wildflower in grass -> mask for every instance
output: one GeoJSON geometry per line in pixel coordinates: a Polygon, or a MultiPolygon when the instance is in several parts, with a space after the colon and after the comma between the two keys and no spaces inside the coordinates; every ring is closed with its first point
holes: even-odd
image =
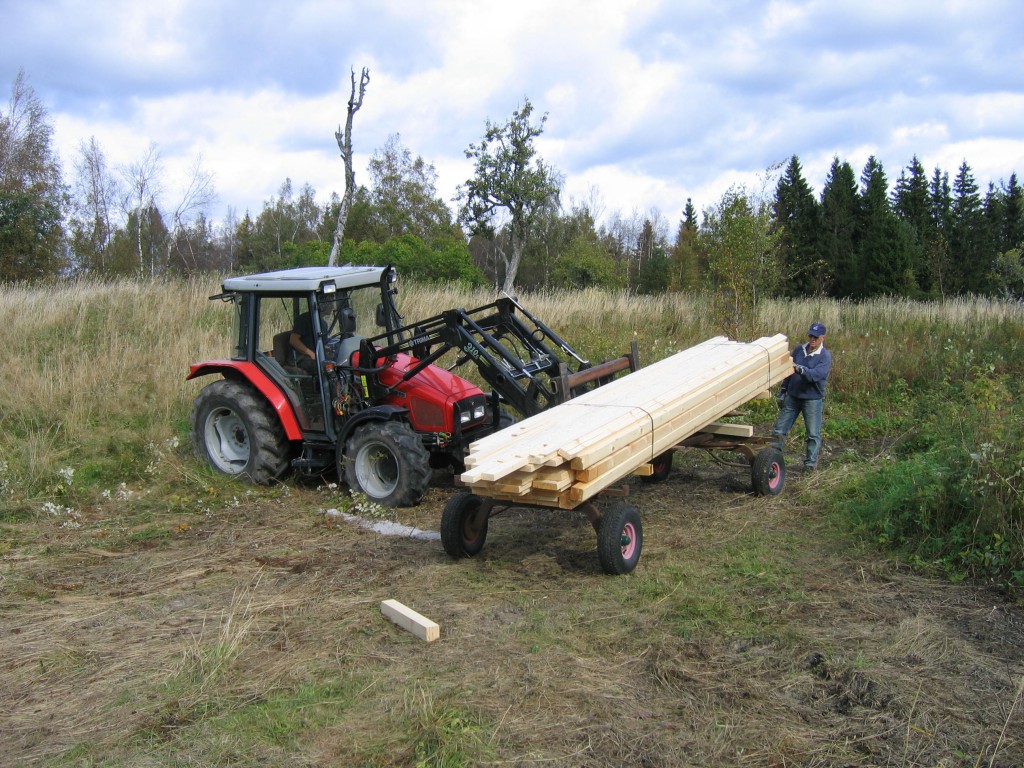
{"type": "Polygon", "coordinates": [[[350,494],[352,498],[351,509],[355,512],[362,516],[377,519],[382,519],[391,514],[388,508],[370,500],[365,494],[354,490],[350,490],[350,494]]]}
{"type": "Polygon", "coordinates": [[[65,467],[58,470],[58,475],[66,486],[71,487],[74,474],[74,469],[70,467],[65,467]]]}

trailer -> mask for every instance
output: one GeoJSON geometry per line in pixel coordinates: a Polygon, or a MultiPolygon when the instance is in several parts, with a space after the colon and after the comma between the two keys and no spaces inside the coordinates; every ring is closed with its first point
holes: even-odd
{"type": "Polygon", "coordinates": [[[471,444],[460,480],[469,489],[456,495],[447,504],[442,517],[442,544],[452,557],[475,556],[483,547],[490,518],[512,507],[535,506],[584,511],[598,534],[598,555],[603,569],[612,574],[628,573],[636,567],[642,548],[642,526],[638,510],[624,499],[629,494],[625,479],[637,474],[656,482],[667,477],[675,450],[699,447],[725,463],[750,467],[753,492],[768,496],[781,492],[786,475],[782,453],[754,435],[752,427],[719,422],[742,405],[766,394],[791,372],[788,342],[782,334],[743,345],[720,336],[615,380],[471,444]],[[722,454],[739,455],[728,462],[720,458],[722,454]]]}
{"type": "MultiPolygon", "coordinates": [[[[673,455],[677,450],[694,449],[706,451],[712,459],[723,466],[750,470],[752,492],[759,496],[779,495],[784,489],[786,470],[783,454],[763,437],[728,435],[736,427],[752,431],[752,426],[730,424],[713,424],[687,438],[652,461],[637,468],[632,475],[646,483],[657,483],[666,480],[671,472],[673,455]],[[740,458],[724,458],[723,454],[736,454],[740,458]]],[[[621,575],[633,571],[639,562],[643,543],[642,523],[637,507],[630,503],[631,486],[625,483],[604,490],[591,499],[579,503],[573,508],[585,514],[596,532],[598,558],[603,572],[613,575],[621,575]]],[[[482,495],[465,488],[453,495],[443,510],[441,525],[441,540],[446,553],[455,558],[476,556],[485,544],[490,519],[512,509],[524,507],[564,507],[555,501],[532,496],[528,505],[505,494],[482,495]]]]}

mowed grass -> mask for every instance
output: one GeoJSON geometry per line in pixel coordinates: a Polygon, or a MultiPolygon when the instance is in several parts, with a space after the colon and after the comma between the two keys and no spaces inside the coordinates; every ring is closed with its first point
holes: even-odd
{"type": "MultiPolygon", "coordinates": [[[[216,474],[192,458],[186,426],[192,399],[205,382],[184,382],[189,363],[226,355],[230,318],[211,281],[0,287],[0,320],[17,343],[2,371],[5,405],[0,414],[0,624],[6,659],[0,674],[0,763],[18,765],[343,765],[347,766],[600,765],[1015,765],[1024,763],[1021,724],[1024,645],[1020,611],[988,594],[920,576],[851,535],[827,510],[842,483],[871,456],[858,444],[814,479],[793,475],[782,497],[755,500],[742,473],[684,453],[667,484],[633,489],[645,525],[644,559],[632,575],[613,579],[598,572],[593,531],[581,513],[513,509],[494,519],[481,557],[452,562],[435,542],[385,537],[339,523],[325,510],[355,508],[346,490],[327,480],[253,488],[216,474]],[[395,597],[442,624],[442,640],[425,645],[380,617],[379,602],[395,597]]],[[[806,301],[766,304],[750,339],[782,332],[799,341],[812,320],[825,321],[836,358],[826,429],[881,447],[905,429],[918,382],[980,365],[1020,375],[1024,313],[1019,306],[984,301],[848,303],[806,301]]],[[[625,353],[634,339],[648,363],[719,333],[702,297],[641,297],[584,292],[519,296],[524,305],[594,361],[625,353]]],[[[403,285],[399,299],[407,319],[489,302],[491,294],[403,285]]],[[[407,524],[434,531],[453,487],[441,477],[420,508],[385,513],[407,524]]],[[[749,413],[762,435],[774,414],[771,403],[754,403],[749,413]]]]}

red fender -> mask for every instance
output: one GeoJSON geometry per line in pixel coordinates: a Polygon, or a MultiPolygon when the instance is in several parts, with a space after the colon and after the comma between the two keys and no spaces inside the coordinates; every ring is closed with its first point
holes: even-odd
{"type": "Polygon", "coordinates": [[[229,360],[217,360],[192,364],[186,380],[190,380],[207,375],[220,373],[226,378],[242,378],[256,388],[274,408],[289,440],[302,440],[302,433],[292,405],[276,384],[259,368],[252,362],[229,360]]]}

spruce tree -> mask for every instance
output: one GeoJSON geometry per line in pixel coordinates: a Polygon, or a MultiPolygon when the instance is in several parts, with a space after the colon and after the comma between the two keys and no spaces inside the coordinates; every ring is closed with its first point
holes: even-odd
{"type": "Polygon", "coordinates": [[[861,276],[855,256],[857,247],[858,205],[857,186],[854,171],[848,163],[835,156],[827,176],[821,198],[821,253],[830,277],[830,295],[839,298],[860,296],[861,276]]]}
{"type": "Polygon", "coordinates": [[[960,293],[976,294],[983,293],[987,285],[988,274],[992,265],[991,253],[985,253],[984,222],[981,197],[971,169],[965,159],[961,165],[953,184],[950,212],[949,242],[952,259],[955,267],[955,290],[960,293]]]}
{"type": "Polygon", "coordinates": [[[689,197],[683,212],[684,216],[680,224],[672,251],[672,266],[670,288],[675,291],[695,291],[699,289],[705,271],[702,266],[697,243],[698,226],[695,209],[689,197]]]}
{"type": "Polygon", "coordinates": [[[866,163],[861,179],[862,184],[859,247],[858,251],[863,278],[863,291],[865,296],[886,295],[905,295],[912,290],[909,266],[907,230],[903,228],[893,212],[889,202],[886,178],[883,165],[872,155],[866,163]]]}
{"type": "Polygon", "coordinates": [[[1016,173],[1012,173],[1008,184],[1003,192],[1004,208],[1003,212],[1004,217],[1001,233],[1000,252],[1016,249],[1024,249],[1024,189],[1019,185],[1016,173]]]}
{"type": "Polygon", "coordinates": [[[803,176],[798,157],[793,155],[777,187],[773,207],[773,223],[780,236],[780,263],[784,273],[780,287],[782,294],[790,296],[803,296],[809,293],[825,294],[829,287],[829,275],[821,256],[821,214],[813,193],[803,176]]]}
{"type": "Polygon", "coordinates": [[[929,186],[929,199],[934,237],[928,247],[927,259],[928,269],[928,282],[932,295],[944,296],[956,290],[956,277],[950,245],[950,224],[952,197],[947,173],[936,165],[929,186]]]}
{"type": "Polygon", "coordinates": [[[894,188],[893,195],[893,208],[898,218],[908,226],[910,239],[909,250],[910,265],[916,284],[923,293],[928,294],[931,290],[931,280],[928,258],[929,248],[937,233],[934,224],[931,212],[928,178],[923,166],[915,155],[910,164],[901,174],[894,188]]]}

